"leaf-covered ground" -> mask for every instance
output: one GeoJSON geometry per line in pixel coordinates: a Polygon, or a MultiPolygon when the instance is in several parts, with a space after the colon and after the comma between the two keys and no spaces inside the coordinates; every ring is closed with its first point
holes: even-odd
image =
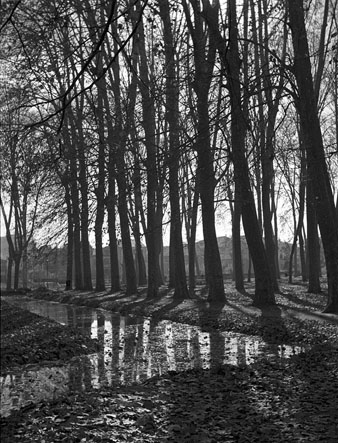
{"type": "Polygon", "coordinates": [[[9,369],[21,365],[29,363],[38,363],[44,361],[64,361],[76,355],[93,353],[99,351],[99,345],[97,340],[93,340],[76,328],[61,325],[49,319],[43,318],[37,315],[13,306],[1,300],[1,367],[1,374],[5,373],[9,369]]]}
{"type": "Polygon", "coordinates": [[[65,399],[49,404],[43,404],[2,420],[2,442],[172,442],[206,443],[219,442],[315,442],[336,443],[338,434],[338,412],[337,405],[338,383],[338,349],[328,345],[305,354],[292,357],[287,364],[272,364],[265,360],[248,367],[224,366],[212,371],[196,370],[170,374],[149,380],[140,386],[118,387],[82,394],[71,394],[65,399]]]}
{"type": "MultiPolygon", "coordinates": [[[[291,286],[285,284],[282,288],[284,294],[276,296],[278,305],[274,308],[261,311],[251,306],[250,287],[247,294],[239,294],[227,287],[228,304],[215,307],[209,307],[201,290],[195,299],[180,303],[174,302],[170,293],[165,293],[161,299],[150,301],[146,300],[143,293],[128,299],[122,294],[68,292],[64,293],[40,292],[31,295],[41,298],[105,308],[136,315],[145,314],[156,319],[164,318],[202,326],[206,330],[228,330],[260,336],[268,342],[307,344],[312,346],[311,350],[292,357],[288,360],[271,362],[264,358],[247,367],[224,366],[210,370],[192,370],[153,378],[139,385],[106,388],[83,393],[71,393],[66,397],[52,403],[43,403],[21,411],[1,420],[1,442],[10,442],[205,442],[315,442],[336,443],[338,439],[338,318],[333,315],[323,315],[319,312],[325,307],[325,295],[307,294],[303,285],[291,286]]],[[[43,337],[36,335],[37,342],[43,337]]]]}

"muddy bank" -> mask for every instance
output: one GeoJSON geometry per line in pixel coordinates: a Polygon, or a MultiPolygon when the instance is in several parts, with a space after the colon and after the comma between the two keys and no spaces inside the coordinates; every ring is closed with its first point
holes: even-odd
{"type": "Polygon", "coordinates": [[[89,337],[76,328],[68,326],[61,325],[56,322],[11,305],[1,299],[1,364],[0,368],[2,374],[19,365],[39,363],[47,361],[58,362],[63,362],[68,360],[77,355],[94,353],[98,351],[100,347],[98,341],[89,337]]]}

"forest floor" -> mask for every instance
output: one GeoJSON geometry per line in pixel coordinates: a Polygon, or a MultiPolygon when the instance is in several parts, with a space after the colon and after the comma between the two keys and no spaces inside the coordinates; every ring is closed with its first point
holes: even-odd
{"type": "MultiPolygon", "coordinates": [[[[1,442],[192,442],[318,442],[333,443],[338,441],[338,316],[320,313],[326,302],[325,294],[308,294],[302,284],[292,285],[281,282],[281,295],[276,295],[277,307],[262,310],[251,306],[253,286],[248,285],[246,294],[239,294],[230,283],[226,285],[227,304],[214,306],[208,305],[202,286],[196,293],[196,298],[179,303],[172,299],[172,293],[164,290],[157,300],[147,300],[145,290],[133,297],[126,297],[122,292],[117,294],[72,291],[58,292],[39,290],[26,294],[32,297],[105,309],[124,314],[143,315],[159,320],[166,319],[200,326],[205,330],[231,331],[258,336],[269,343],[308,345],[310,350],[279,362],[263,357],[247,367],[226,365],[208,370],[191,370],[178,373],[174,372],[150,379],[138,385],[117,386],[80,393],[70,392],[67,396],[50,403],[40,403],[1,419],[1,442]]],[[[91,352],[98,344],[75,330],[71,331],[66,327],[2,303],[1,344],[5,372],[13,365],[48,360],[66,359],[81,352],[91,352]]]]}

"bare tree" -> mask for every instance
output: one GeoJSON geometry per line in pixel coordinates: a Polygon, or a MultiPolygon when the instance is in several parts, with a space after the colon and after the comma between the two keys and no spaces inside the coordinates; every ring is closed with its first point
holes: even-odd
{"type": "Polygon", "coordinates": [[[174,273],[174,286],[175,290],[174,295],[174,299],[183,299],[189,297],[189,293],[187,288],[182,237],[182,228],[180,208],[179,183],[179,179],[178,175],[181,153],[179,135],[179,98],[178,67],[175,62],[175,51],[172,26],[170,16],[169,0],[165,0],[159,4],[161,18],[163,22],[163,27],[165,50],[166,76],[166,117],[169,127],[169,178],[171,217],[171,236],[173,257],[174,273]]]}
{"type": "Polygon", "coordinates": [[[298,87],[299,101],[299,113],[304,135],[305,147],[307,154],[307,160],[309,180],[317,185],[312,187],[315,196],[317,216],[322,239],[326,263],[328,283],[328,302],[324,312],[331,312],[338,313],[338,224],[337,215],[325,158],[323,142],[317,110],[317,105],[312,75],[307,36],[304,19],[304,12],[302,0],[287,0],[294,52],[294,64],[293,68],[298,87]]]}
{"type": "MultiPolygon", "coordinates": [[[[225,298],[222,268],[215,227],[215,217],[214,198],[215,180],[214,161],[210,138],[209,101],[208,97],[216,55],[216,32],[211,28],[205,29],[205,24],[202,16],[199,2],[190,1],[193,12],[193,18],[185,0],[183,4],[189,31],[193,42],[195,71],[194,87],[197,100],[197,138],[195,144],[198,159],[199,183],[199,190],[202,208],[202,215],[205,256],[205,270],[208,289],[208,301],[213,302],[224,302],[225,298]]],[[[218,18],[219,5],[216,4],[208,9],[213,21],[217,22],[218,18]]]]}

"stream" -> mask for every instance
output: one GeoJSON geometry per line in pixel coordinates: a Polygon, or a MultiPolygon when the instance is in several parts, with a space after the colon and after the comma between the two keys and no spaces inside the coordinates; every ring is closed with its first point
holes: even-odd
{"type": "Polygon", "coordinates": [[[110,386],[115,386],[141,382],[149,378],[171,371],[182,371],[194,368],[202,368],[207,369],[221,364],[242,365],[249,365],[263,355],[273,359],[284,359],[304,351],[304,347],[272,344],[267,343],[257,337],[228,332],[204,332],[198,327],[165,320],[156,322],[144,317],[123,316],[111,312],[41,300],[34,300],[23,297],[3,297],[7,302],[62,324],[76,326],[100,341],[103,345],[103,352],[74,358],[63,365],[26,365],[0,377],[1,395],[0,416],[7,416],[14,410],[45,400],[53,400],[70,391],[82,391],[110,386]]]}

